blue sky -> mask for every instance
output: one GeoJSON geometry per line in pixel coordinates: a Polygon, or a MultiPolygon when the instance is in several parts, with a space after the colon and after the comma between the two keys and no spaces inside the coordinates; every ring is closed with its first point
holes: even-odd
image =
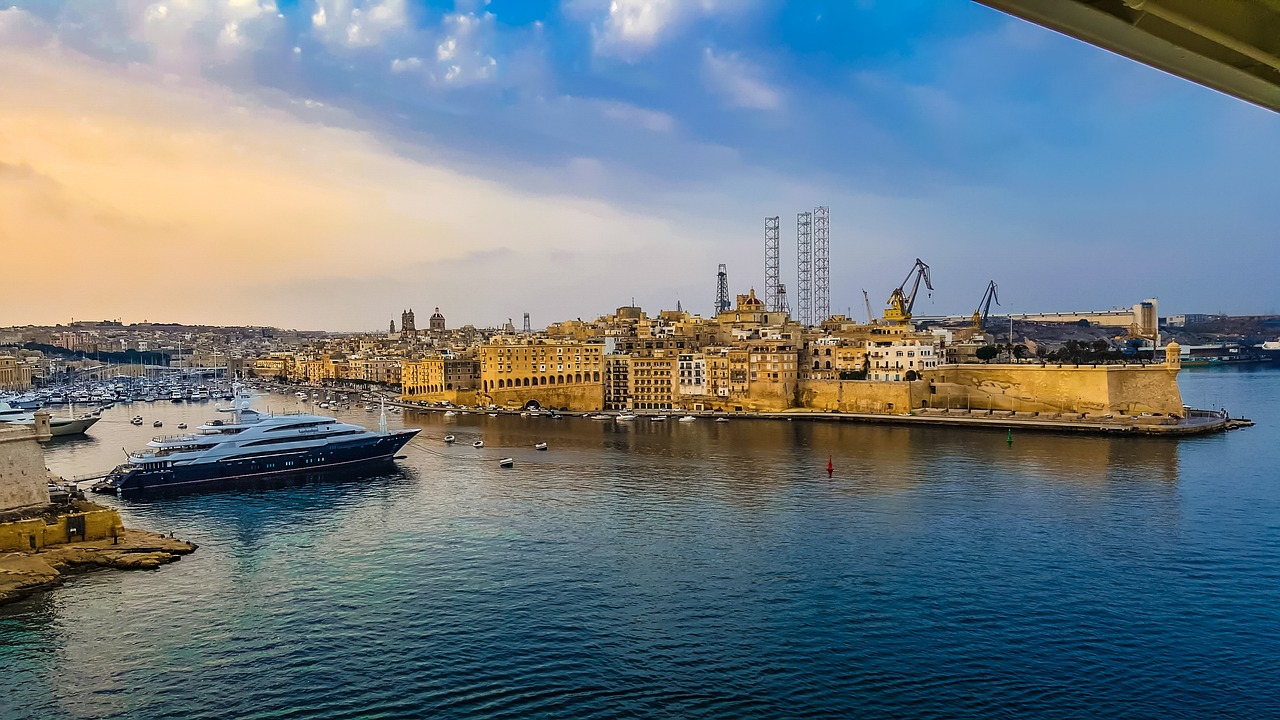
{"type": "MultiPolygon", "coordinates": [[[[599,314],[634,298],[652,310],[676,305],[707,312],[718,262],[728,262],[734,292],[762,284],[762,218],[783,216],[783,281],[794,283],[794,213],[822,204],[832,207],[832,309],[856,308],[866,287],[878,307],[918,256],[933,266],[937,291],[918,312],[971,312],[990,278],[999,282],[1004,307],[1016,311],[1100,309],[1159,295],[1162,312],[1276,312],[1273,272],[1279,258],[1272,187],[1280,156],[1280,116],[965,1],[577,0],[410,2],[395,0],[20,1],[0,15],[0,41],[44,56],[51,73],[90,73],[103,91],[58,108],[63,113],[122,113],[111,98],[145,85],[149,104],[185,93],[226,99],[252,117],[243,125],[198,110],[189,122],[255,134],[255,121],[274,128],[255,155],[304,153],[308,180],[348,191],[353,171],[325,159],[344,155],[351,140],[300,138],[319,129],[350,132],[398,170],[360,177],[359,192],[393,203],[368,220],[328,232],[324,247],[360,247],[361,257],[300,273],[287,262],[258,280],[263,303],[227,311],[217,320],[305,326],[380,327],[403,306],[442,307],[451,318],[488,326],[530,310],[537,323],[599,314]],[[429,170],[461,180],[419,185],[402,177],[429,170]],[[478,188],[461,199],[452,195],[462,180],[478,188]]],[[[18,139],[0,162],[43,170],[18,139]]],[[[311,236],[286,232],[273,235],[304,253],[311,236]]],[[[174,319],[196,321],[200,306],[179,304],[174,319]]],[[[139,308],[122,303],[102,310],[138,320],[139,308]]],[[[197,250],[174,243],[175,256],[195,263],[197,250]]]]}

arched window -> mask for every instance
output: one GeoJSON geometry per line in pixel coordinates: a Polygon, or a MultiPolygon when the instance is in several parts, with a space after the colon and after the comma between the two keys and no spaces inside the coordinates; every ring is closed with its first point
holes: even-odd
{"type": "Polygon", "coordinates": [[[581,383],[582,381],[582,374],[580,373],[576,373],[574,382],[577,383],[581,383]]]}

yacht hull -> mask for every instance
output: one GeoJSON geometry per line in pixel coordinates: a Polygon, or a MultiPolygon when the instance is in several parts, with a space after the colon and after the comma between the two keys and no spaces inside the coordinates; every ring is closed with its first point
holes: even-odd
{"type": "Polygon", "coordinates": [[[419,432],[413,429],[346,443],[331,443],[324,446],[206,462],[160,468],[144,468],[128,465],[119,466],[102,481],[91,488],[94,492],[130,496],[214,491],[302,479],[312,475],[363,472],[391,464],[396,453],[419,432]]]}
{"type": "Polygon", "coordinates": [[[83,434],[100,419],[98,416],[89,416],[61,421],[57,418],[51,419],[50,431],[52,436],[66,436],[83,434]]]}

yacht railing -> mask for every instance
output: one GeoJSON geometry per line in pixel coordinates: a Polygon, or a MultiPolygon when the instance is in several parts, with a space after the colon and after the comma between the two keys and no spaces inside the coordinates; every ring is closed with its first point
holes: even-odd
{"type": "Polygon", "coordinates": [[[152,441],[160,443],[185,442],[192,442],[200,440],[202,436],[198,434],[185,434],[158,436],[154,437],[152,441]]]}

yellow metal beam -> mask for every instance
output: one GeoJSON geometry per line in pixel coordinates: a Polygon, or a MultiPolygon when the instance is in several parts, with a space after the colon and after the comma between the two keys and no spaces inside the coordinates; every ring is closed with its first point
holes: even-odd
{"type": "Polygon", "coordinates": [[[1280,0],[975,0],[977,2],[1268,109],[1280,112],[1280,0]]]}

